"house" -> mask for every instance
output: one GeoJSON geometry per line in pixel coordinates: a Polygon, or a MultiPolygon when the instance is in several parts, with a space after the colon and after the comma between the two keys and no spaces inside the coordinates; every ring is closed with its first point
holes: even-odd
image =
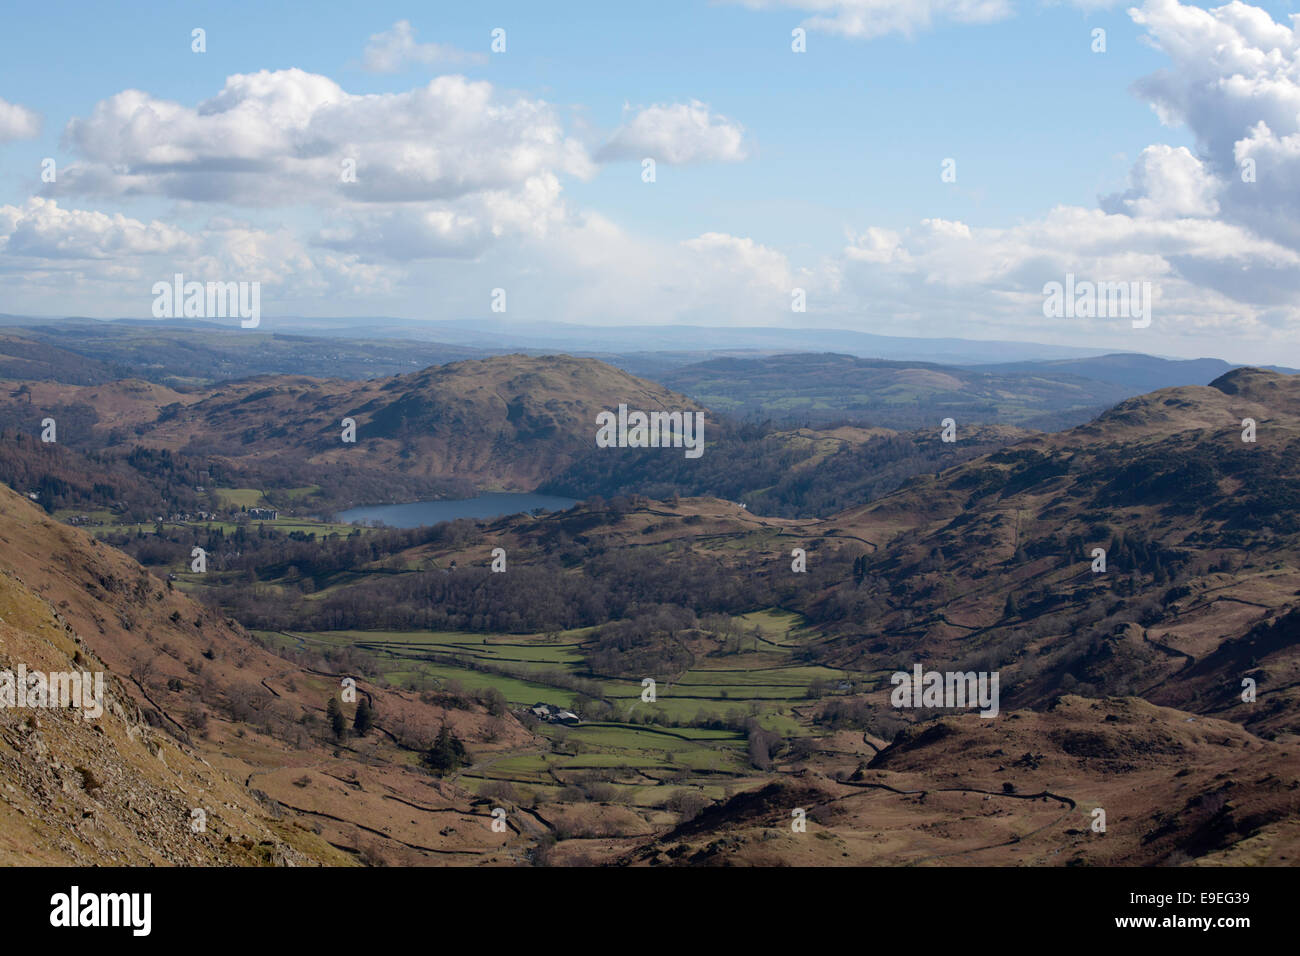
{"type": "Polygon", "coordinates": [[[576,713],[562,708],[544,703],[539,702],[528,709],[533,716],[545,722],[568,725],[575,725],[580,723],[580,718],[576,713]]]}
{"type": "Polygon", "coordinates": [[[247,510],[248,517],[253,520],[272,521],[277,520],[278,516],[278,511],[274,509],[255,507],[247,510]]]}

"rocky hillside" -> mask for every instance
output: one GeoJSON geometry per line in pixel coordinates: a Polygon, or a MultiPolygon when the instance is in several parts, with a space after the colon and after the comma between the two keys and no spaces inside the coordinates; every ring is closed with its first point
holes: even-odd
{"type": "Polygon", "coordinates": [[[1265,742],[1229,722],[1203,719],[1134,699],[1087,699],[1066,695],[1041,712],[1015,712],[993,722],[971,715],[940,719],[906,733],[868,762],[822,757],[790,769],[782,779],[709,808],[698,817],[627,852],[621,861],[638,865],[963,865],[967,866],[1176,865],[1195,859],[1199,865],[1296,865],[1300,860],[1300,824],[1295,815],[1300,792],[1300,751],[1294,745],[1265,742]],[[807,831],[795,832],[794,810],[803,810],[807,831]]]}
{"type": "Polygon", "coordinates": [[[840,615],[838,659],[904,664],[921,655],[936,666],[945,662],[1003,670],[1003,693],[1016,705],[1037,704],[1075,686],[1100,693],[1127,694],[1232,719],[1266,735],[1300,733],[1300,650],[1292,636],[1300,586],[1300,378],[1241,368],[1204,387],[1166,389],[1124,402],[1089,424],[1057,435],[1037,437],[910,484],[878,501],[827,520],[872,545],[854,579],[818,597],[814,604],[840,615]],[[1255,421],[1255,442],[1243,442],[1243,418],[1255,421]],[[1245,679],[1255,682],[1258,700],[1242,701],[1245,679]],[[1094,549],[1105,550],[1104,572],[1094,549]]]}
{"type": "Polygon", "coordinates": [[[79,709],[0,707],[0,765],[4,781],[0,812],[0,863],[7,865],[264,865],[299,865],[338,861],[341,855],[308,831],[288,825],[282,812],[206,761],[196,750],[149,724],[135,698],[87,645],[68,620],[11,571],[0,571],[0,671],[16,672],[105,674],[104,695],[89,712],[102,708],[101,715],[88,720],[79,709]]]}
{"type": "MultiPolygon", "coordinates": [[[[491,862],[510,836],[491,830],[490,807],[453,783],[429,776],[418,760],[446,725],[477,759],[532,739],[510,712],[491,713],[473,698],[393,690],[357,676],[357,689],[376,714],[372,732],[335,740],[326,721],[326,704],[352,672],[346,662],[304,652],[280,657],[242,627],[192,600],[127,557],[78,529],[57,523],[20,495],[0,486],[0,667],[66,672],[75,661],[108,674],[110,705],[101,720],[85,722],[78,712],[0,710],[8,788],[4,792],[5,846],[35,862],[330,862],[491,862]],[[207,808],[207,839],[188,838],[191,809],[207,808]]],[[[343,712],[351,725],[356,706],[345,702],[343,712]]]]}

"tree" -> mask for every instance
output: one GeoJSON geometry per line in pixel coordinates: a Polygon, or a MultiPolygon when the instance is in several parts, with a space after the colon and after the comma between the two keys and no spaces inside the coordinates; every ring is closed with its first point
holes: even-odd
{"type": "Polygon", "coordinates": [[[434,744],[424,756],[424,763],[438,775],[452,771],[469,762],[469,757],[461,741],[449,729],[444,723],[434,744]]]}
{"type": "Polygon", "coordinates": [[[347,728],[346,721],[339,703],[335,696],[330,696],[327,705],[327,714],[333,735],[336,740],[342,740],[346,734],[347,728]]]}
{"type": "Polygon", "coordinates": [[[502,716],[508,708],[508,702],[503,692],[499,688],[491,687],[486,690],[481,699],[488,712],[491,716],[498,717],[502,716]]]}
{"type": "Polygon", "coordinates": [[[353,730],[356,735],[363,738],[373,726],[373,714],[366,698],[362,697],[359,701],[353,723],[353,730]]]}

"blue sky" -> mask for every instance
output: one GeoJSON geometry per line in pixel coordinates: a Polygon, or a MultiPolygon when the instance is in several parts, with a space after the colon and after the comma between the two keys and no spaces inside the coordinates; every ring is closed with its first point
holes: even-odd
{"type": "Polygon", "coordinates": [[[1250,17],[1154,0],[1137,17],[1126,8],[979,0],[755,0],[749,3],[479,3],[466,5],[198,3],[172,9],[67,2],[8,9],[0,42],[0,102],[27,112],[0,124],[0,312],[148,316],[151,281],[182,269],[198,278],[261,280],[265,313],[463,318],[485,313],[491,287],[510,289],[512,317],[611,323],[646,322],[837,327],[893,334],[1014,338],[1251,360],[1300,360],[1295,340],[1295,238],[1277,214],[1296,198],[1291,99],[1297,53],[1286,4],[1245,7],[1250,17]],[[1071,273],[1098,281],[1151,282],[1157,289],[1150,330],[1111,317],[1055,324],[1042,314],[1043,284],[1071,273]],[[311,179],[331,167],[303,159],[312,149],[331,159],[358,152],[365,187],[382,193],[348,192],[311,179]],[[1271,160],[1247,194],[1234,179],[1237,151],[1271,160]],[[1271,88],[1240,96],[1202,91],[1234,75],[1271,88]],[[295,103],[292,136],[263,121],[275,101],[295,103]],[[401,99],[445,76],[465,78],[418,103],[401,99]],[[266,82],[241,86],[213,107],[230,77],[265,72],[266,82]],[[186,111],[138,130],[140,110],[160,116],[159,102],[186,111]],[[642,182],[639,156],[658,155],[655,183],[642,182]],[[808,290],[808,312],[790,312],[790,288],[808,290]],[[406,36],[407,56],[366,56],[406,36]],[[807,29],[807,53],[791,53],[791,28],[807,29]],[[40,182],[42,158],[58,162],[59,182],[40,182]],[[493,27],[506,29],[506,53],[488,51],[493,27]],[[191,28],[206,30],[207,53],[191,52],[191,28]],[[145,97],[105,110],[104,103],[130,89],[145,97]],[[941,182],[940,162],[956,159],[957,182],[941,182]],[[1200,57],[1197,51],[1236,46],[1237,57],[1200,57]],[[1106,29],[1106,52],[1091,50],[1095,27],[1106,29]],[[237,103],[215,135],[210,116],[237,103]],[[367,123],[383,115],[382,146],[367,123]],[[210,171],[228,176],[214,193],[210,171]]]}

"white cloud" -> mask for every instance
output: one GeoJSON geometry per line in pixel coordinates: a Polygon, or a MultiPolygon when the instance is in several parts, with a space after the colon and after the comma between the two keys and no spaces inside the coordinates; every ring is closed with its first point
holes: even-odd
{"type": "MultiPolygon", "coordinates": [[[[302,302],[317,297],[326,313],[349,296],[376,296],[364,308],[445,318],[484,314],[490,288],[508,288],[511,318],[545,318],[601,324],[660,323],[855,326],[896,334],[967,335],[1111,344],[1157,352],[1218,351],[1222,342],[1290,343],[1300,313],[1300,97],[1300,50],[1295,31],[1238,2],[1209,12],[1167,0],[1153,0],[1132,14],[1170,64],[1134,87],[1168,122],[1187,124],[1194,148],[1154,144],[1141,151],[1124,192],[1100,199],[1099,208],[1059,207],[1011,227],[991,228],[950,218],[925,218],[906,229],[860,224],[837,255],[802,263],[769,241],[710,230],[675,242],[639,237],[595,211],[572,209],[563,194],[564,179],[593,176],[598,166],[546,102],[449,75],[403,94],[350,95],[330,79],[295,70],[231,76],[216,97],[192,107],[129,90],[103,101],[66,131],[82,161],[60,171],[58,190],[114,197],[157,196],[219,205],[205,228],[186,232],[159,223],[64,208],[47,199],[0,209],[0,271],[28,263],[27,286],[58,291],[58,270],[78,270],[80,288],[98,281],[104,294],[138,293],[137,273],[154,279],[174,268],[261,279],[302,302]],[[1152,327],[1142,336],[1122,320],[1050,320],[1042,317],[1043,285],[1068,273],[1096,281],[1148,281],[1157,294],[1152,327]],[[277,208],[292,219],[305,209],[315,222],[259,226],[229,218],[227,205],[277,208]],[[791,315],[792,288],[807,288],[809,313],[791,315]],[[356,157],[358,183],[339,183],[339,163],[356,157]],[[1241,164],[1251,158],[1258,168],[1258,182],[1242,182],[1241,164]]],[[[595,159],[652,156],[665,164],[740,160],[748,153],[744,129],[695,101],[632,110],[595,159]]],[[[932,4],[914,25],[977,15],[980,8],[932,4]]],[[[883,5],[808,3],[797,4],[827,17],[874,11],[883,5]]]]}
{"type": "Polygon", "coordinates": [[[62,208],[53,200],[35,197],[20,206],[0,205],[0,274],[6,275],[7,307],[24,307],[36,312],[47,312],[51,301],[70,311],[78,306],[84,314],[103,314],[105,308],[142,317],[150,314],[152,284],[180,272],[201,280],[245,280],[262,282],[270,294],[327,297],[342,294],[390,295],[401,276],[389,267],[364,262],[355,254],[307,248],[288,227],[266,230],[217,216],[204,229],[192,232],[155,220],[147,222],[117,214],[62,208]]]}
{"type": "Polygon", "coordinates": [[[388,30],[371,36],[363,54],[363,67],[371,72],[386,73],[398,72],[411,64],[435,65],[484,64],[487,60],[486,54],[463,51],[451,46],[437,43],[417,43],[411,22],[405,20],[398,21],[388,30]]]}
{"type": "Polygon", "coordinates": [[[638,111],[632,119],[618,128],[596,156],[601,160],[638,159],[649,157],[666,164],[677,165],[708,161],[737,162],[746,158],[743,127],[721,116],[711,114],[707,105],[697,100],[688,104],[654,105],[638,111]]]}
{"type": "Polygon", "coordinates": [[[159,254],[180,254],[194,251],[197,245],[185,231],[155,220],[147,223],[118,214],[108,215],[103,212],[61,209],[55,201],[36,197],[28,200],[22,207],[0,206],[0,254],[11,257],[32,257],[46,259],[101,259],[159,254]]]}
{"type": "Polygon", "coordinates": [[[598,217],[589,217],[564,237],[554,250],[553,270],[569,270],[562,260],[572,257],[581,267],[563,293],[563,314],[577,321],[722,325],[733,324],[776,324],[790,317],[791,288],[808,281],[804,273],[791,267],[785,254],[747,238],[718,233],[708,233],[673,244],[639,240],[598,217]]]}
{"type": "Polygon", "coordinates": [[[1122,194],[1103,199],[1102,206],[1109,211],[1124,212],[1136,216],[1160,218],[1195,217],[1213,217],[1220,211],[1217,198],[1221,185],[1203,163],[1186,148],[1154,145],[1143,150],[1130,176],[1130,189],[1122,194]]]}
{"type": "Polygon", "coordinates": [[[895,33],[907,36],[930,29],[939,21],[967,24],[983,24],[1005,19],[1014,14],[1012,0],[735,0],[752,9],[793,9],[809,15],[802,23],[806,28],[854,38],[867,39],[895,33]]]}
{"type": "Polygon", "coordinates": [[[1146,28],[1146,42],[1170,58],[1170,67],[1139,80],[1133,87],[1168,125],[1185,125],[1196,139],[1196,170],[1185,157],[1172,157],[1135,174],[1133,187],[1123,198],[1137,214],[1179,213],[1179,202],[1183,213],[1209,214],[1300,250],[1300,35],[1294,27],[1275,22],[1265,11],[1237,1],[1208,11],[1171,0],[1151,0],[1128,12],[1136,23],[1146,28]],[[1212,198],[1217,210],[1205,205],[1212,198]]]}
{"type": "Polygon", "coordinates": [[[18,104],[10,103],[0,97],[0,144],[19,140],[35,138],[40,133],[42,122],[41,115],[18,104]]]}
{"type": "Polygon", "coordinates": [[[449,201],[485,191],[518,188],[540,174],[551,172],[588,178],[596,167],[580,143],[566,136],[551,106],[539,99],[499,97],[491,84],[449,74],[405,93],[351,95],[328,78],[294,69],[231,76],[218,95],[192,108],[130,89],[98,103],[89,117],[70,121],[65,137],[84,159],[61,170],[56,192],[99,195],[156,195],[201,202],[223,202],[261,207],[310,202],[322,204],[449,201]],[[344,182],[344,160],[355,161],[357,182],[344,182]]]}

